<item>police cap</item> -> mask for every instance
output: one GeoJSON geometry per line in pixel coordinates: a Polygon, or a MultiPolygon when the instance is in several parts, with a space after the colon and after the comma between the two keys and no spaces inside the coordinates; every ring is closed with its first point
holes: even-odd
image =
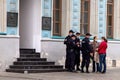
{"type": "Polygon", "coordinates": [[[76,35],[71,35],[71,37],[76,37],[76,35]]]}
{"type": "Polygon", "coordinates": [[[73,30],[69,30],[69,34],[70,32],[73,33],[75,32],[73,30]]]}
{"type": "Polygon", "coordinates": [[[77,32],[76,35],[80,35],[82,33],[77,32]]]}
{"type": "Polygon", "coordinates": [[[86,36],[93,36],[89,33],[86,33],[86,36]]]}

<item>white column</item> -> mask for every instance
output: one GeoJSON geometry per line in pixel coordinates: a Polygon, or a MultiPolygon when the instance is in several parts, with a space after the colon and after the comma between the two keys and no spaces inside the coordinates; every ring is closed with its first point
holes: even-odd
{"type": "Polygon", "coordinates": [[[120,39],[120,0],[114,0],[114,38],[116,39],[120,39]]]}
{"type": "Polygon", "coordinates": [[[92,35],[96,35],[97,37],[98,33],[98,0],[91,0],[90,3],[90,32],[92,35]]]}
{"type": "Polygon", "coordinates": [[[64,36],[68,35],[68,31],[70,30],[70,0],[62,0],[62,36],[64,36]]]}
{"type": "Polygon", "coordinates": [[[6,32],[6,22],[7,24],[6,20],[7,22],[6,17],[6,0],[0,0],[0,34],[2,32],[6,32]]]}
{"type": "Polygon", "coordinates": [[[40,52],[41,50],[41,21],[42,23],[41,18],[41,12],[42,14],[41,10],[42,12],[41,7],[41,0],[20,0],[20,48],[26,48],[30,49],[28,48],[36,49],[37,52],[40,52]]]}

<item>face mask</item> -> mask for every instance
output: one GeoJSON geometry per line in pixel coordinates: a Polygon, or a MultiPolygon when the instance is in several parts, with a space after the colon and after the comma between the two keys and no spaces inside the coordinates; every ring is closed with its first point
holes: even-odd
{"type": "Polygon", "coordinates": [[[70,37],[72,34],[69,34],[70,37]]]}
{"type": "Polygon", "coordinates": [[[77,38],[80,38],[80,36],[77,36],[77,38]]]}

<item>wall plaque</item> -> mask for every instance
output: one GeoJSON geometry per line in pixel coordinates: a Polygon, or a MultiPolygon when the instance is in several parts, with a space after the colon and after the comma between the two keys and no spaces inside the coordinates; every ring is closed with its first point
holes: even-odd
{"type": "Polygon", "coordinates": [[[51,17],[42,17],[42,30],[51,30],[51,17]]]}
{"type": "Polygon", "coordinates": [[[7,12],[7,26],[12,27],[17,27],[18,21],[18,13],[12,12],[7,12]]]}

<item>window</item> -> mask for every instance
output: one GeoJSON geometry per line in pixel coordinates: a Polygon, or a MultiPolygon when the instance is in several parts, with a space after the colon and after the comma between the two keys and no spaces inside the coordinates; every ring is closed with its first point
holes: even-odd
{"type": "Polygon", "coordinates": [[[80,27],[80,32],[83,34],[85,34],[89,32],[90,20],[90,0],[81,0],[81,17],[80,22],[81,20],[80,24],[81,23],[80,25],[81,29],[80,27]]]}
{"type": "Polygon", "coordinates": [[[114,16],[114,0],[107,0],[107,38],[113,38],[113,31],[114,19],[113,20],[114,16]]]}
{"type": "Polygon", "coordinates": [[[62,0],[53,0],[53,35],[56,36],[60,36],[61,34],[61,18],[62,4],[62,0]]]}

